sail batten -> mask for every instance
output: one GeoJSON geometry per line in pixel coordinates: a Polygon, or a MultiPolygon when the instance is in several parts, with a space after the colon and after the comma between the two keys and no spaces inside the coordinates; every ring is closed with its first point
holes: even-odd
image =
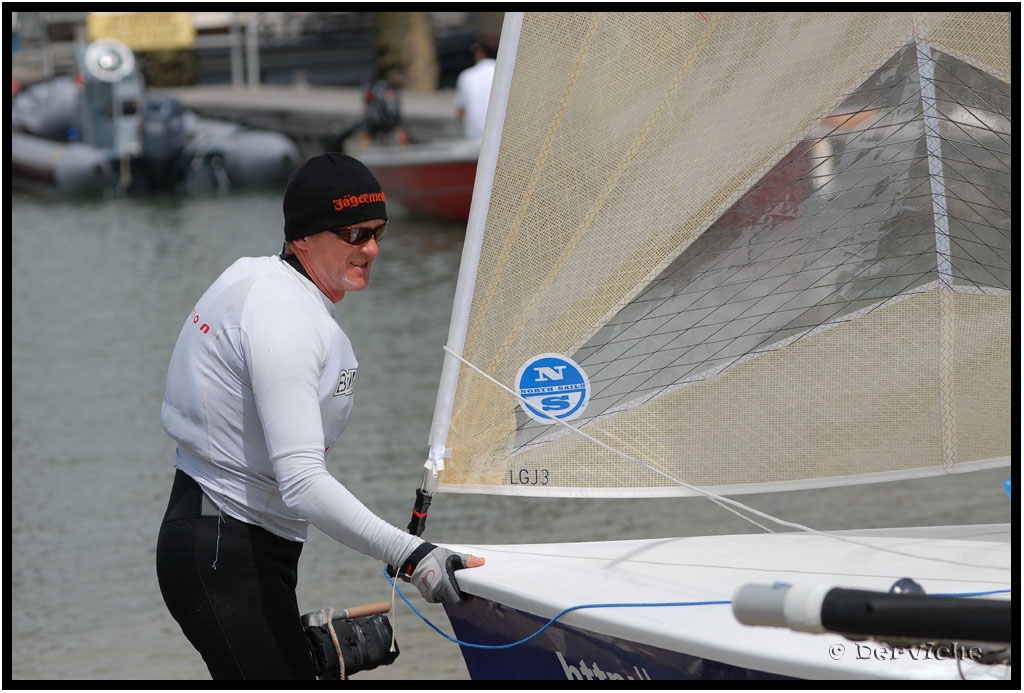
{"type": "Polygon", "coordinates": [[[550,495],[691,495],[687,485],[724,490],[791,488],[967,469],[1009,455],[1012,279],[1012,106],[1007,15],[983,13],[716,13],[705,19],[696,13],[541,13],[524,17],[515,39],[526,48],[497,69],[509,87],[486,198],[480,200],[479,267],[458,354],[457,381],[445,440],[451,452],[437,490],[550,495]],[[547,352],[571,357],[587,374],[592,391],[574,430],[528,416],[515,391],[515,377],[528,359],[547,352]]]}

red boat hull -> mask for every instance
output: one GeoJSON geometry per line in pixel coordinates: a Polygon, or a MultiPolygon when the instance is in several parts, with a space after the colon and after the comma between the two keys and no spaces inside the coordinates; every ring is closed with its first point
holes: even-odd
{"type": "Polygon", "coordinates": [[[445,221],[464,222],[468,220],[476,172],[479,149],[478,144],[458,141],[449,146],[439,143],[400,146],[369,150],[355,154],[368,166],[380,182],[389,201],[396,201],[411,214],[445,221]]]}

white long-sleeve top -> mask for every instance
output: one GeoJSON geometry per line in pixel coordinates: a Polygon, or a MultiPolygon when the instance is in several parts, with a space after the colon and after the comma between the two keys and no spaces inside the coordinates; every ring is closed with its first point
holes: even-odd
{"type": "Polygon", "coordinates": [[[482,137],[496,62],[493,58],[486,58],[480,60],[474,65],[462,71],[457,78],[454,99],[456,109],[463,111],[463,130],[465,138],[478,139],[482,137]]]}
{"type": "Polygon", "coordinates": [[[313,283],[277,256],[238,259],[208,288],[184,323],[171,358],[161,418],[165,431],[178,442],[176,466],[194,479],[222,512],[293,541],[305,541],[309,522],[343,544],[397,567],[423,541],[380,519],[329,473],[325,464],[326,453],[345,429],[353,406],[354,383],[358,365],[351,343],[334,316],[333,304],[313,283]]]}

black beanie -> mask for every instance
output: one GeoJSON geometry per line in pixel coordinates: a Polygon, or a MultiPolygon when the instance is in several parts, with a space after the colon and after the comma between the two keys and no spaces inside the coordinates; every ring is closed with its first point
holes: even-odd
{"type": "Polygon", "coordinates": [[[285,241],[289,241],[315,234],[335,226],[347,226],[374,219],[387,219],[384,194],[378,181],[364,164],[351,156],[339,153],[326,153],[311,158],[295,170],[288,179],[283,201],[285,241]]]}

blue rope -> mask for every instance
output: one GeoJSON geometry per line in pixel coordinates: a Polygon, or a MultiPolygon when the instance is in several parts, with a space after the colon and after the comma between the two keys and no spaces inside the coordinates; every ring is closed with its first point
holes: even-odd
{"type": "MultiPolygon", "coordinates": [[[[385,567],[382,571],[386,579],[399,595],[404,603],[426,624],[445,639],[464,647],[495,650],[512,648],[521,645],[538,636],[562,617],[572,611],[584,609],[609,608],[658,607],[726,605],[732,604],[730,600],[721,600],[686,602],[638,603],[584,604],[570,607],[561,611],[538,630],[532,634],[518,641],[503,645],[487,645],[464,642],[444,632],[434,624],[412,604],[393,580],[385,567]]],[[[993,590],[986,592],[939,595],[933,596],[957,596],[968,597],[1010,593],[1012,590],[993,590]]]]}
{"type": "Polygon", "coordinates": [[[518,641],[503,645],[487,645],[464,642],[443,632],[420,612],[406,597],[392,579],[385,568],[383,574],[409,608],[422,620],[436,632],[446,639],[461,646],[482,649],[508,649],[525,643],[539,635],[566,614],[574,610],[603,608],[647,607],[686,606],[717,605],[729,605],[730,601],[678,602],[670,603],[629,603],[607,604],[588,604],[572,606],[561,611],[546,624],[534,633],[518,641]]]}

